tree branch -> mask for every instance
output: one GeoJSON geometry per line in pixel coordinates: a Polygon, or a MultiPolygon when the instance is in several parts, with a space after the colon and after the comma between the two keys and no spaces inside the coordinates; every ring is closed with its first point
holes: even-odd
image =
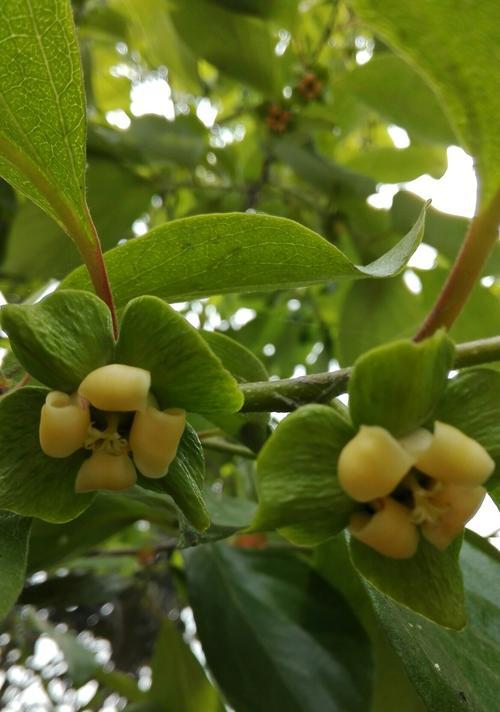
{"type": "MultiPolygon", "coordinates": [[[[346,368],[340,370],[295,378],[251,383],[245,383],[240,386],[246,400],[240,412],[290,412],[302,405],[313,402],[318,403],[328,402],[339,395],[346,392],[352,368],[346,368]]],[[[500,336],[456,345],[454,367],[461,368],[500,360],[500,336]]]]}

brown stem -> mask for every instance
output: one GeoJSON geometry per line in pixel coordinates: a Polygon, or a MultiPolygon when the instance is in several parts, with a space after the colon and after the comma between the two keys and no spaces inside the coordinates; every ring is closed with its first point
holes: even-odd
{"type": "Polygon", "coordinates": [[[430,336],[438,329],[442,327],[449,329],[453,324],[465,305],[480,276],[485,263],[498,238],[498,228],[500,221],[500,189],[485,209],[473,218],[459,253],[448,277],[432,309],[413,339],[418,342],[430,336]]]}
{"type": "Polygon", "coordinates": [[[88,209],[86,211],[90,235],[90,239],[77,240],[71,235],[75,241],[88,271],[96,293],[105,303],[108,307],[111,314],[114,337],[117,339],[118,335],[118,325],[116,312],[109,278],[103,257],[100,241],[94,224],[88,209]]]}

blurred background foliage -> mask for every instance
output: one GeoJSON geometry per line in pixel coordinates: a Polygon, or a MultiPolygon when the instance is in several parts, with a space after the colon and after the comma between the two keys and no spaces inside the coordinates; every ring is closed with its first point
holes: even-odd
{"type": "MultiPolygon", "coordinates": [[[[410,229],[424,202],[403,185],[425,173],[439,179],[447,168],[447,148],[458,142],[445,110],[425,78],[363,26],[348,3],[338,0],[75,0],[73,4],[83,63],[88,112],[88,200],[105,250],[135,238],[165,221],[211,212],[256,211],[290,218],[318,232],[360,264],[369,262],[387,250],[410,229]],[[370,199],[382,183],[394,186],[392,207],[376,208],[370,199]]],[[[331,576],[277,537],[235,537],[232,549],[218,545],[181,554],[177,547],[197,541],[184,522],[180,541],[178,513],[152,492],[138,491],[126,496],[101,494],[84,514],[66,525],[34,524],[27,586],[0,634],[0,707],[10,710],[128,709],[132,711],[207,712],[224,709],[224,699],[238,711],[361,710],[395,710],[394,689],[405,695],[408,710],[424,709],[394,652],[375,630],[340,541],[334,554],[347,582],[330,586],[331,576]],[[192,608],[211,673],[206,676],[203,650],[196,638],[192,608]],[[346,599],[363,609],[361,625],[346,599]]],[[[430,208],[424,240],[427,258],[394,279],[335,284],[264,294],[223,296],[176,305],[196,327],[229,335],[257,356],[240,362],[241,380],[261,380],[324,371],[348,364],[372,346],[413,333],[434,300],[465,233],[468,220],[430,208]]],[[[77,251],[47,216],[2,181],[0,185],[0,288],[7,302],[31,300],[78,265],[77,251]]],[[[229,536],[248,522],[254,507],[253,460],[269,429],[268,417],[237,417],[215,423],[192,419],[206,447],[207,495],[213,522],[204,540],[229,536]]],[[[461,341],[500,333],[499,273],[500,253],[498,248],[451,336],[461,341]]],[[[16,365],[5,361],[3,379],[13,378],[16,365]]]]}

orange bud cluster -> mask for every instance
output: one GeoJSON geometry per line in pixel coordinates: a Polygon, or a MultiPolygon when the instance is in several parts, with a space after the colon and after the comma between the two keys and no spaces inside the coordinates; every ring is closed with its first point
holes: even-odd
{"type": "Polygon", "coordinates": [[[272,132],[279,134],[283,134],[287,129],[289,125],[291,117],[291,113],[280,106],[276,104],[272,104],[268,107],[265,120],[267,125],[272,132]]]}
{"type": "Polygon", "coordinates": [[[297,90],[306,101],[312,101],[318,98],[322,91],[323,87],[322,83],[316,74],[312,72],[306,72],[301,79],[297,86],[297,90]]]}

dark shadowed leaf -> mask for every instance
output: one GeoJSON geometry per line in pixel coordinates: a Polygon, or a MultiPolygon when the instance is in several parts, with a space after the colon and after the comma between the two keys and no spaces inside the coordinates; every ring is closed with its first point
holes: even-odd
{"type": "Polygon", "coordinates": [[[299,712],[316,709],[326,712],[365,712],[368,703],[371,668],[366,637],[343,598],[327,586],[308,566],[295,556],[284,552],[246,552],[217,544],[199,547],[186,555],[189,599],[194,611],[199,636],[211,670],[231,704],[240,712],[299,712]]]}

